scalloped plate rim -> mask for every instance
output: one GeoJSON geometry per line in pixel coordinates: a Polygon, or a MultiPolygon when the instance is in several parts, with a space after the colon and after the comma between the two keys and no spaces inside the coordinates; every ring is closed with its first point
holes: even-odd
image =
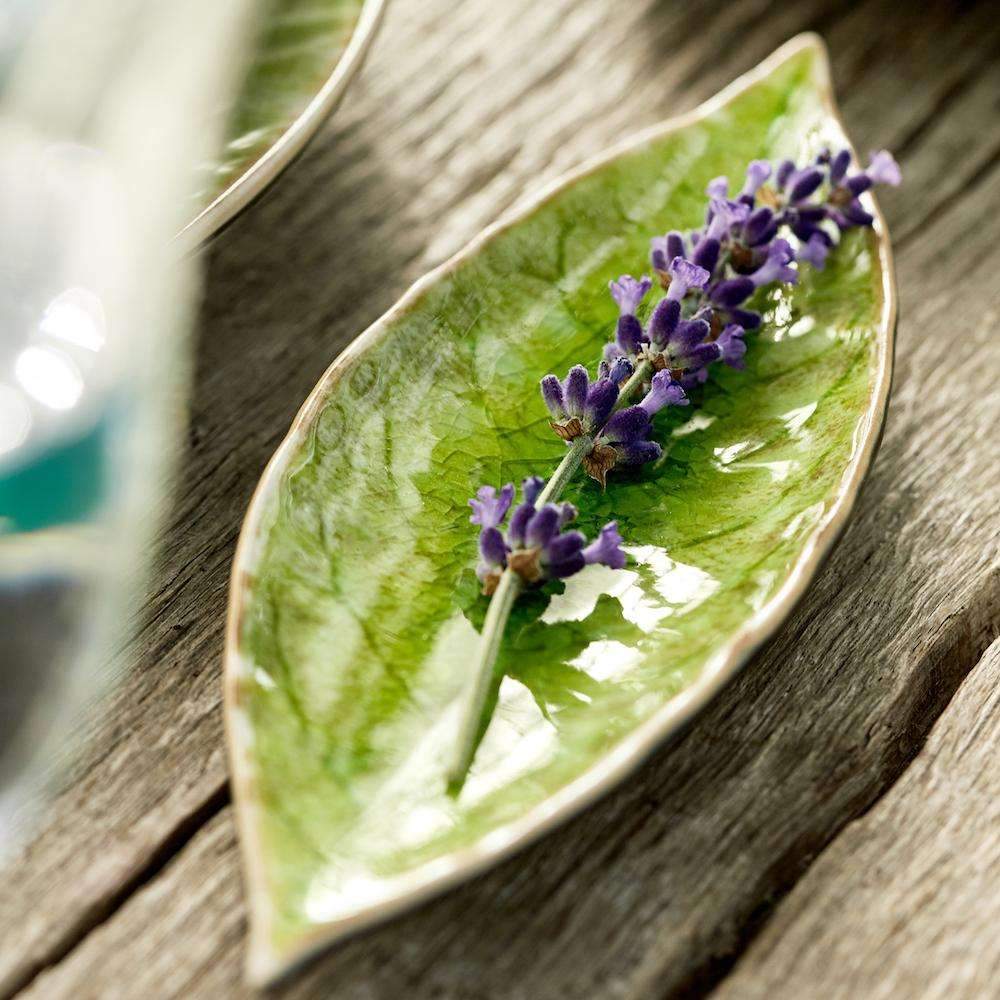
{"type": "Polygon", "coordinates": [[[239,640],[243,601],[259,548],[260,517],[287,461],[346,367],[419,300],[425,290],[493,239],[569,186],[617,158],[710,115],[800,53],[811,50],[816,55],[815,84],[825,110],[847,135],[834,95],[827,47],[820,36],[808,31],[792,37],[767,58],[694,109],[634,134],[522,199],[451,258],[417,280],[394,305],[345,348],[324,373],[295,417],[287,434],[268,463],[252,497],[240,533],[231,575],[224,661],[224,715],[233,795],[249,912],[249,940],[246,958],[247,977],[254,985],[269,985],[344,937],[392,917],[497,864],[588,807],[634,772],[649,755],[689,724],[788,618],[846,525],[881,438],[891,385],[897,308],[897,294],[889,234],[883,217],[872,197],[875,242],[882,281],[875,376],[852,451],[833,502],[808,539],[779,591],[707,661],[696,681],[670,700],[577,778],[515,820],[484,835],[475,843],[398,877],[401,888],[392,897],[360,908],[349,916],[318,926],[284,953],[273,950],[268,933],[271,905],[261,860],[252,765],[245,753],[250,735],[240,702],[239,681],[246,675],[239,640]]]}
{"type": "Polygon", "coordinates": [[[194,249],[215,235],[264,192],[304,149],[323,123],[334,111],[355,74],[360,70],[380,23],[389,0],[365,0],[347,45],[322,86],[272,145],[179,231],[175,237],[185,248],[194,249]]]}

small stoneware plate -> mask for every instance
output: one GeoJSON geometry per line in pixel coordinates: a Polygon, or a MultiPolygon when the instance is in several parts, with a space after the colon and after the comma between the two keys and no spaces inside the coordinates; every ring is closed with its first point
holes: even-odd
{"type": "Polygon", "coordinates": [[[749,341],[746,371],[714,374],[695,407],[658,416],[658,440],[669,443],[664,461],[600,488],[580,478],[567,492],[586,534],[616,517],[634,563],[620,571],[593,566],[567,581],[565,592],[519,600],[501,650],[502,679],[495,710],[461,794],[449,797],[443,776],[484,608],[473,573],[477,549],[466,500],[481,482],[501,483],[552,469],[562,454],[538,396],[538,378],[580,359],[597,359],[616,322],[608,279],[645,271],[650,235],[702,224],[706,183],[720,173],[739,178],[751,158],[805,160],[847,141],[834,104],[825,49],[817,37],[802,35],[698,110],[642,133],[547,188],[416,285],[335,361],[307,401],[262,478],[243,527],[233,572],[226,653],[226,718],[250,912],[249,976],[269,982],[309,953],[492,865],[604,794],[698,712],[789,614],[843,528],[876,449],[888,398],[896,308],[889,241],[883,222],[849,233],[823,269],[757,301],[765,323],[749,341]]]}
{"type": "Polygon", "coordinates": [[[253,200],[291,163],[340,101],[350,81],[360,67],[382,17],[387,0],[268,0],[247,75],[230,111],[227,141],[217,161],[204,171],[205,183],[198,197],[202,207],[179,235],[185,245],[194,247],[218,231],[253,200]]]}

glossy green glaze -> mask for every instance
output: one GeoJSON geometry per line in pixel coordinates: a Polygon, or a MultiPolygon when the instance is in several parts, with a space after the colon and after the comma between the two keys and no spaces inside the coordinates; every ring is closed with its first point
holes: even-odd
{"type": "Polygon", "coordinates": [[[437,277],[334,371],[257,500],[238,627],[238,686],[230,720],[247,781],[244,823],[252,826],[253,903],[263,946],[279,958],[408,892],[415,875],[433,882],[469,847],[504,843],[504,831],[598,763],[683,688],[783,586],[840,489],[861,426],[871,419],[881,336],[882,283],[873,235],[859,232],[842,244],[823,273],[806,271],[798,288],[766,298],[764,332],[750,338],[747,372],[718,371],[692,408],[659,415],[657,426],[668,453],[657,467],[611,479],[606,492],[579,478],[564,495],[580,508],[580,528],[589,533],[616,517],[635,563],[622,572],[594,566],[568,581],[564,592],[542,591],[519,601],[500,657],[506,672],[495,713],[458,801],[446,796],[443,769],[485,605],[473,578],[477,542],[466,501],[477,486],[551,472],[565,448],[550,431],[537,388],[538,378],[582,359],[595,364],[615,322],[608,279],[645,270],[650,235],[700,225],[706,181],[723,172],[736,177],[750,158],[800,157],[844,138],[822,104],[818,48],[806,46],[711,116],[654,139],[571,183],[437,277]]]}
{"type": "Polygon", "coordinates": [[[327,80],[341,58],[360,15],[364,0],[264,0],[261,6],[259,35],[252,61],[231,113],[225,145],[217,163],[213,164],[202,197],[206,202],[238,178],[275,143],[302,112],[327,80]]]}

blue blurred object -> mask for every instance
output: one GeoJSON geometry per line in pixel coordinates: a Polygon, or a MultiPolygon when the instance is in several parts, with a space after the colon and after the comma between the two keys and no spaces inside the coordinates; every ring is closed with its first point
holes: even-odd
{"type": "Polygon", "coordinates": [[[123,665],[111,658],[136,607],[183,422],[187,336],[198,286],[197,258],[174,238],[188,220],[200,166],[212,158],[222,136],[222,108],[238,80],[253,0],[43,0],[9,0],[0,10],[0,401],[0,823],[0,855],[26,830],[46,787],[71,748],[76,715],[123,665]]]}

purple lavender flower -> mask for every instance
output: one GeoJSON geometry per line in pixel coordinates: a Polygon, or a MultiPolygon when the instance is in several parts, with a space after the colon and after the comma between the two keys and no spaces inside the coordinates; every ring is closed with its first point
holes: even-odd
{"type": "Polygon", "coordinates": [[[609,282],[609,287],[612,297],[618,305],[620,313],[617,324],[616,335],[616,342],[626,356],[636,353],[643,336],[642,326],[636,314],[639,305],[652,286],[652,280],[646,276],[638,280],[629,275],[622,275],[618,280],[609,282]]]}
{"type": "Polygon", "coordinates": [[[829,175],[829,182],[834,186],[839,185],[846,175],[851,159],[851,152],[847,149],[843,149],[834,156],[830,162],[829,175]]]}
{"type": "Polygon", "coordinates": [[[721,353],[721,360],[730,367],[741,370],[745,367],[744,356],[746,352],[746,345],[743,339],[745,331],[739,324],[728,324],[719,335],[716,341],[721,353]]]}
{"type": "MultiPolygon", "coordinates": [[[[850,175],[851,152],[823,149],[804,167],[786,159],[775,167],[763,160],[749,163],[742,189],[731,199],[728,178],[716,177],[706,188],[710,200],[703,226],[686,237],[675,230],[651,240],[650,263],[666,293],[653,309],[646,330],[636,314],[652,285],[651,279],[623,275],[608,285],[619,310],[615,340],[607,345],[594,382],[582,366],[573,366],[562,382],[553,374],[541,379],[541,391],[557,435],[573,443],[558,469],[552,486],[564,483],[581,463],[587,474],[605,486],[607,474],[619,466],[639,465],[661,458],[662,448],[652,437],[654,415],[666,406],[688,405],[687,391],[707,380],[710,364],[719,361],[737,370],[745,367],[745,331],[760,325],[761,315],[744,307],[759,288],[798,281],[797,260],[822,269],[839,230],[874,222],[860,198],[875,184],[899,184],[899,167],[888,152],[873,153],[868,168],[850,175]],[[640,402],[617,410],[648,377],[651,381],[640,402]],[[798,242],[795,248],[781,236],[790,231],[798,242]]],[[[460,789],[473,758],[502,633],[520,585],[567,577],[595,562],[619,569],[627,562],[616,521],[606,524],[592,543],[570,526],[578,514],[570,503],[541,502],[545,481],[531,476],[521,484],[522,501],[513,510],[514,485],[481,487],[471,502],[473,523],[480,525],[478,576],[487,595],[500,588],[484,629],[471,696],[461,722],[456,756],[448,770],[448,790],[460,789]]]]}
{"type": "Polygon", "coordinates": [[[720,350],[718,344],[709,340],[711,328],[708,322],[702,319],[681,320],[665,346],[662,355],[664,365],[680,383],[682,387],[689,389],[706,380],[708,366],[720,357],[720,350]]]}
{"type": "Polygon", "coordinates": [[[747,168],[744,186],[739,197],[749,205],[753,205],[758,191],[771,175],[772,167],[769,161],[763,160],[756,160],[750,162],[747,168]]]}
{"type": "MultiPolygon", "coordinates": [[[[529,504],[534,505],[538,497],[544,488],[546,482],[544,478],[534,475],[525,478],[522,482],[522,497],[524,501],[529,504]]],[[[575,511],[571,504],[562,505],[575,511]]]]}
{"type": "MultiPolygon", "coordinates": [[[[742,228],[740,235],[741,243],[747,248],[754,248],[771,241],[777,233],[779,225],[771,208],[762,207],[753,211],[748,217],[742,228]]],[[[752,265],[754,258],[750,257],[747,261],[731,261],[735,266],[752,265]]]]}
{"type": "Polygon", "coordinates": [[[832,246],[832,240],[823,230],[817,230],[811,234],[804,244],[799,248],[797,256],[799,260],[808,263],[817,270],[822,270],[825,266],[826,259],[832,246]]]}
{"type": "Polygon", "coordinates": [[[789,283],[796,283],[798,279],[798,272],[788,265],[795,262],[795,254],[790,245],[786,240],[780,238],[773,241],[768,250],[766,259],[760,267],[748,276],[755,288],[776,282],[789,283]]]}
{"type": "Polygon", "coordinates": [[[672,376],[667,371],[661,371],[654,376],[651,382],[650,388],[638,405],[642,409],[651,417],[668,405],[688,405],[689,401],[681,385],[673,380],[672,376]]]}
{"type": "Polygon", "coordinates": [[[727,176],[719,176],[708,182],[705,191],[706,195],[711,199],[726,199],[728,192],[729,182],[727,176]]]}
{"type": "Polygon", "coordinates": [[[899,186],[902,181],[901,170],[891,153],[886,150],[871,153],[869,166],[866,171],[867,175],[873,184],[885,184],[891,186],[899,186]]]}
{"type": "Polygon", "coordinates": [[[660,371],[654,375],[648,392],[639,404],[624,408],[613,414],[595,440],[593,447],[583,461],[584,470],[604,487],[608,472],[619,466],[633,466],[656,460],[663,453],[660,445],[648,439],[653,427],[652,418],[659,410],[669,405],[687,405],[689,401],[680,384],[676,382],[668,371],[660,371]]]}
{"type": "MultiPolygon", "coordinates": [[[[710,365],[718,361],[737,369],[745,367],[745,332],[760,325],[761,315],[744,306],[760,287],[797,282],[796,261],[822,269],[834,243],[834,230],[871,224],[872,218],[859,199],[874,184],[900,184],[898,164],[887,151],[873,152],[868,168],[850,175],[851,152],[823,150],[805,167],[786,159],[776,166],[762,159],[749,163],[741,191],[731,199],[727,177],[714,178],[705,189],[710,199],[703,227],[686,237],[676,230],[651,240],[650,261],[667,293],[655,306],[646,329],[636,314],[652,286],[651,278],[623,275],[608,286],[619,311],[615,341],[607,346],[594,382],[582,365],[572,367],[564,380],[548,374],[541,382],[541,391],[557,435],[568,441],[591,434],[595,440],[583,463],[587,473],[604,485],[607,473],[617,466],[641,464],[658,458],[663,450],[651,438],[653,415],[666,405],[688,405],[687,391],[706,381],[710,365]],[[641,402],[614,412],[620,391],[641,362],[655,373],[641,402]],[[778,233],[789,229],[798,240],[796,249],[778,233]]],[[[616,525],[607,525],[598,540],[585,548],[580,533],[563,530],[577,514],[571,505],[534,507],[543,485],[536,476],[522,484],[523,500],[512,512],[506,534],[500,529],[513,503],[513,486],[483,487],[471,502],[473,523],[481,525],[481,578],[485,583],[514,561],[525,580],[564,575],[589,561],[622,558],[616,525]]]]}
{"type": "Polygon", "coordinates": [[[618,381],[608,376],[591,382],[585,368],[581,364],[571,368],[565,380],[561,383],[555,375],[545,375],[540,384],[543,399],[552,417],[550,424],[559,437],[568,442],[586,433],[592,433],[606,421],[618,397],[619,387],[625,368],[616,362],[608,364],[608,369],[614,371],[618,381]]]}
{"type": "Polygon", "coordinates": [[[732,201],[722,198],[713,198],[710,203],[711,217],[705,232],[704,239],[714,239],[721,242],[728,236],[734,226],[740,225],[746,221],[750,212],[749,206],[742,202],[732,201]]]}
{"type": "Polygon", "coordinates": [[[846,171],[850,161],[850,152],[845,150],[835,159],[830,172],[831,191],[828,196],[828,217],[842,230],[856,226],[869,226],[874,222],[873,217],[861,204],[859,196],[876,184],[886,184],[896,187],[901,181],[901,170],[889,151],[872,152],[869,167],[847,178],[846,171]]]}
{"type": "MultiPolygon", "coordinates": [[[[522,502],[515,508],[505,532],[500,529],[513,496],[512,483],[503,487],[499,495],[509,498],[499,522],[484,525],[479,541],[480,560],[476,571],[485,595],[493,593],[504,570],[509,568],[518,574],[524,583],[537,584],[549,579],[565,578],[596,562],[615,568],[623,568],[626,559],[615,521],[606,525],[591,545],[580,531],[565,529],[577,516],[577,509],[570,503],[534,505],[545,483],[538,477],[529,477],[522,482],[522,502]]],[[[475,507],[485,499],[491,502],[498,496],[493,486],[483,486],[477,492],[477,499],[469,502],[475,507]]]]}
{"type": "Polygon", "coordinates": [[[609,282],[609,287],[612,297],[618,305],[622,315],[630,314],[634,316],[641,302],[652,286],[652,280],[646,276],[638,280],[629,275],[622,275],[618,280],[609,282]]]}
{"type": "Polygon", "coordinates": [[[744,201],[733,201],[719,197],[713,197],[710,202],[704,232],[698,235],[692,234],[694,245],[691,261],[710,273],[714,272],[719,260],[722,246],[729,238],[734,228],[741,226],[747,221],[751,209],[744,201]]]}
{"type": "Polygon", "coordinates": [[[674,256],[668,268],[670,282],[667,292],[666,299],[679,302],[686,296],[689,290],[703,288],[711,275],[706,269],[680,256],[674,256]]]}
{"type": "Polygon", "coordinates": [[[583,549],[582,554],[586,564],[592,564],[599,563],[615,569],[625,568],[626,556],[621,547],[623,540],[618,530],[617,521],[612,521],[605,525],[601,530],[597,539],[583,549]]]}
{"type": "Polygon", "coordinates": [[[469,504],[473,509],[473,513],[470,517],[470,523],[481,525],[485,529],[495,527],[503,521],[512,502],[514,494],[514,487],[511,482],[502,487],[499,494],[494,487],[485,485],[477,491],[477,498],[469,500],[469,504]]]}

